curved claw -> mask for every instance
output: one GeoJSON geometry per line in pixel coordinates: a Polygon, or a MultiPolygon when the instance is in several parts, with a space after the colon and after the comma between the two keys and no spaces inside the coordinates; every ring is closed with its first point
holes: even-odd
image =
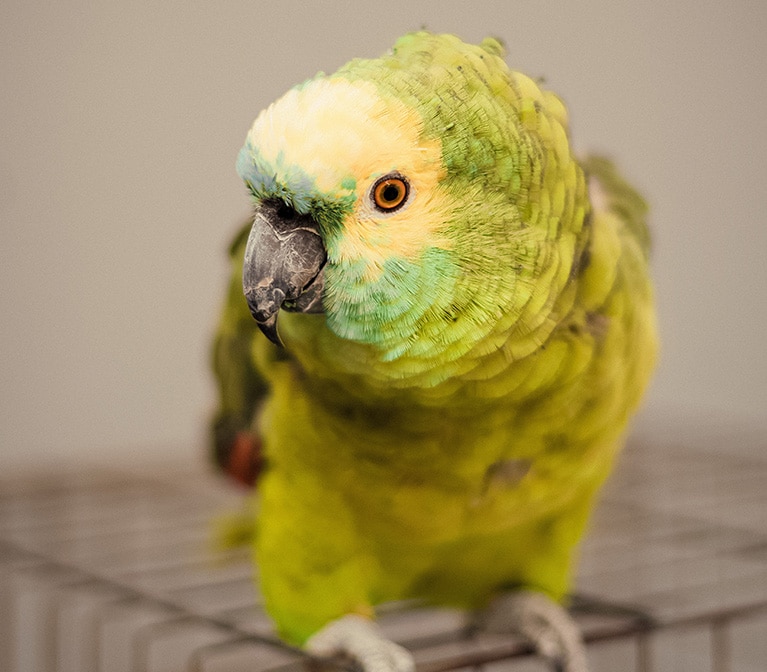
{"type": "Polygon", "coordinates": [[[415,672],[415,666],[412,655],[403,647],[385,638],[375,623],[359,615],[350,614],[331,622],[310,638],[306,644],[306,650],[317,656],[328,657],[340,654],[347,655],[359,663],[365,672],[415,672]]]}
{"type": "Polygon", "coordinates": [[[588,672],[588,667],[584,644],[578,627],[566,609],[552,600],[544,594],[530,591],[520,591],[500,595],[482,612],[477,615],[477,625],[490,632],[499,633],[516,633],[528,638],[541,655],[554,663],[556,669],[565,672],[588,672]]]}

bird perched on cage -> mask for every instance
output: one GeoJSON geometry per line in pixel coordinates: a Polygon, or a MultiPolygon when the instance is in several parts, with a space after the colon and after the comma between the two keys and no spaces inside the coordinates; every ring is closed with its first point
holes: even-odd
{"type": "Polygon", "coordinates": [[[218,460],[255,486],[259,506],[252,537],[265,605],[283,638],[318,654],[346,653],[368,670],[400,672],[412,668],[412,657],[378,631],[373,610],[381,602],[413,598],[472,609],[483,628],[524,633],[544,653],[572,672],[586,670],[583,646],[574,623],[560,604],[570,588],[572,557],[598,490],[610,470],[629,417],[638,404],[654,364],[656,344],[644,202],[605,159],[576,160],[570,148],[567,113],[560,99],[505,64],[502,44],[492,38],[471,46],[452,36],[419,32],[403,36],[383,58],[352,61],[330,76],[321,74],[295,87],[256,117],[236,164],[256,207],[254,218],[231,245],[232,277],[213,351],[221,403],[214,427],[218,460]]]}

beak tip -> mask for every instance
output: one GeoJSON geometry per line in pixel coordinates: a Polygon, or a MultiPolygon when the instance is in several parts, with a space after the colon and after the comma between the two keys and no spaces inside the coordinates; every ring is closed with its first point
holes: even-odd
{"type": "Polygon", "coordinates": [[[253,288],[244,287],[245,297],[250,311],[259,328],[269,340],[279,346],[284,347],[277,328],[278,315],[285,295],[281,289],[268,285],[253,288]]]}
{"type": "Polygon", "coordinates": [[[279,347],[284,348],[284,344],[281,338],[277,326],[279,312],[275,312],[265,320],[256,318],[257,325],[263,334],[273,343],[279,347]]]}

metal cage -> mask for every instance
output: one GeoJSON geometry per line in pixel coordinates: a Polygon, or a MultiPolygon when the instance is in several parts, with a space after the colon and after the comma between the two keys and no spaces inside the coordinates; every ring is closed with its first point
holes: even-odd
{"type": "MultiPolygon", "coordinates": [[[[252,579],[253,567],[246,551],[218,551],[211,542],[211,519],[239,506],[239,496],[212,475],[179,470],[145,473],[93,470],[40,477],[0,479],[0,669],[21,672],[165,672],[187,670],[202,672],[266,672],[343,667],[342,663],[310,661],[303,653],[279,643],[262,608],[252,579]]],[[[602,499],[583,547],[572,611],[584,631],[593,672],[764,672],[767,668],[767,449],[761,458],[726,456],[704,448],[633,442],[626,451],[602,499]]],[[[528,671],[549,669],[520,639],[470,632],[463,613],[398,603],[383,608],[378,618],[387,635],[413,650],[419,672],[457,670],[528,671]]]]}

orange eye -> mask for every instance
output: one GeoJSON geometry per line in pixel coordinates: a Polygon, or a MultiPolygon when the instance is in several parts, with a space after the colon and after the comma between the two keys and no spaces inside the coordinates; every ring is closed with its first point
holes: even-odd
{"type": "Polygon", "coordinates": [[[402,206],[405,202],[409,193],[409,186],[406,180],[399,176],[394,176],[390,175],[380,179],[373,187],[372,194],[374,204],[381,212],[391,212],[402,206]]]}

